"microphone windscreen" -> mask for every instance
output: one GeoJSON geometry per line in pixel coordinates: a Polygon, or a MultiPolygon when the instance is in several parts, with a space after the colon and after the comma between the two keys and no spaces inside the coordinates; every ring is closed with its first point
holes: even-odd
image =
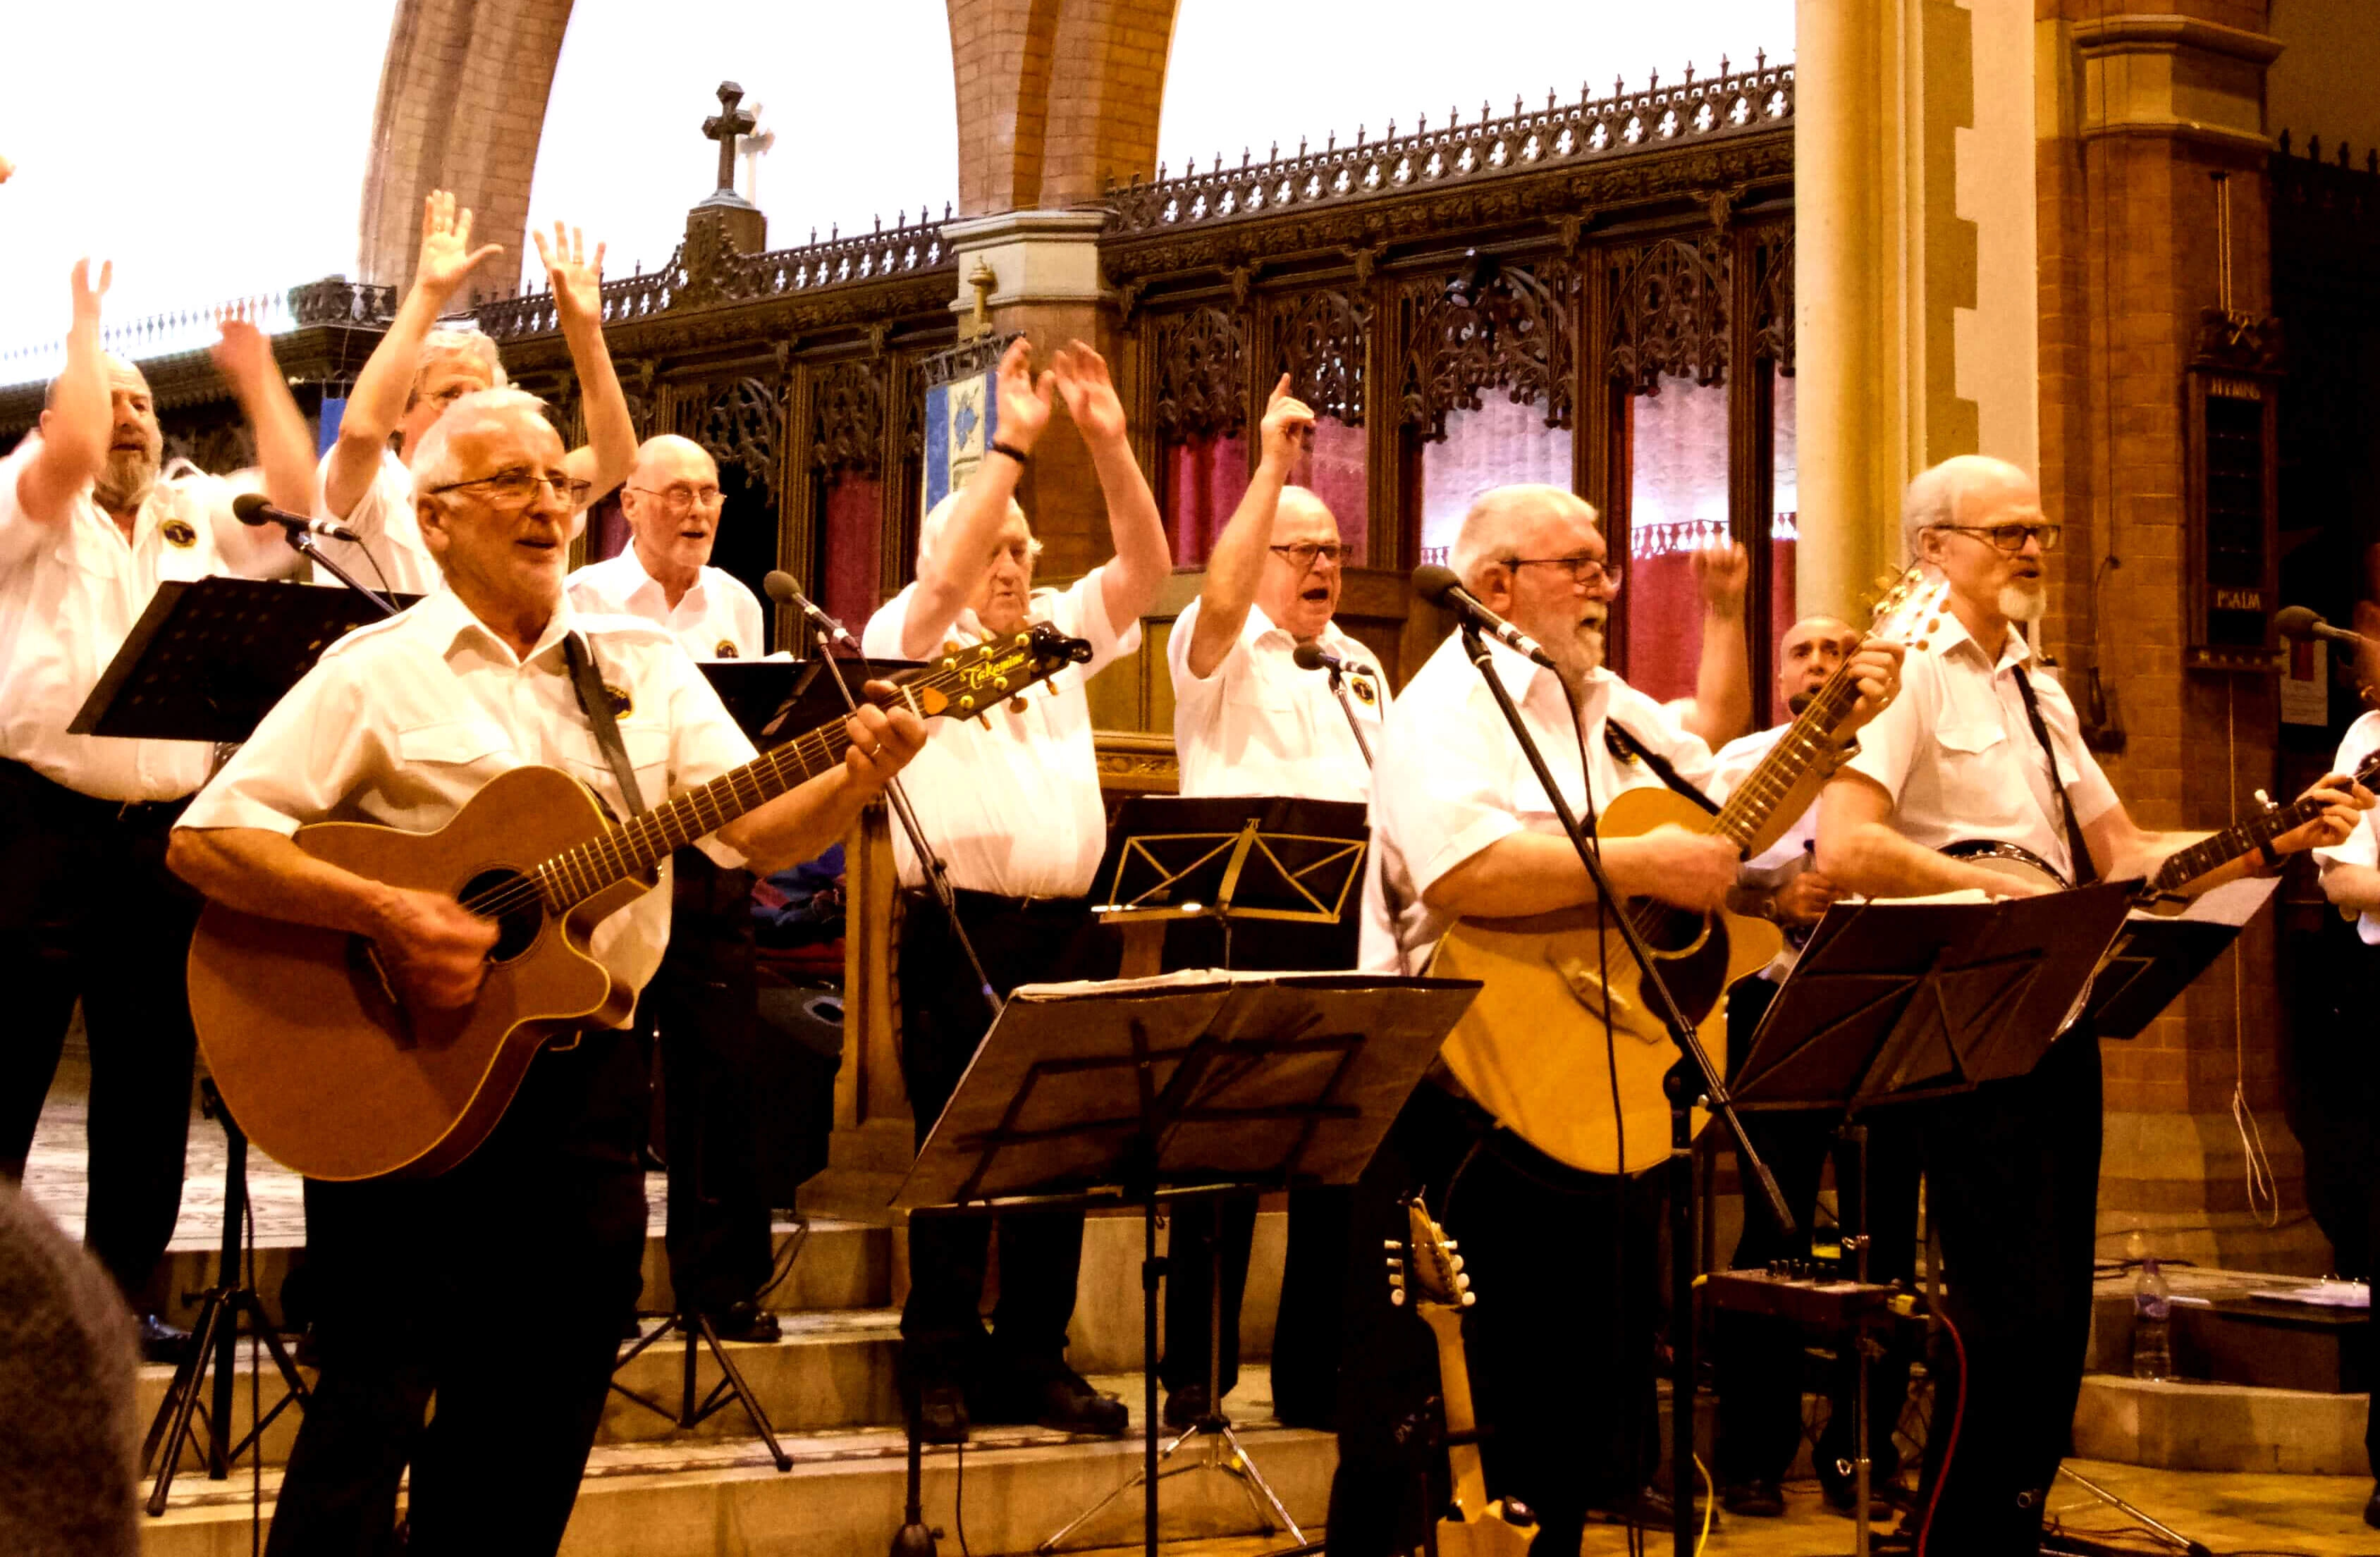
{"type": "Polygon", "coordinates": [[[797,584],[791,574],[782,570],[772,570],[764,577],[764,589],[771,600],[777,603],[790,605],[799,592],[797,584]]]}
{"type": "Polygon", "coordinates": [[[2276,613],[2273,625],[2279,635],[2291,638],[2301,638],[2312,636],[2315,628],[2324,624],[2323,619],[2309,608],[2297,605],[2283,608],[2276,613]]]}
{"type": "Polygon", "coordinates": [[[1431,603],[1443,606],[1449,603],[1449,596],[1463,587],[1461,579],[1451,569],[1437,564],[1426,564],[1415,570],[1412,575],[1412,585],[1416,594],[1431,603]]]}
{"type": "Polygon", "coordinates": [[[264,494],[252,492],[236,495],[231,505],[234,514],[241,523],[253,526],[260,526],[271,522],[269,515],[272,504],[264,494]]]}
{"type": "Polygon", "coordinates": [[[1310,671],[1325,669],[1326,658],[1323,653],[1314,642],[1306,641],[1295,645],[1293,654],[1293,660],[1298,668],[1310,671]]]}

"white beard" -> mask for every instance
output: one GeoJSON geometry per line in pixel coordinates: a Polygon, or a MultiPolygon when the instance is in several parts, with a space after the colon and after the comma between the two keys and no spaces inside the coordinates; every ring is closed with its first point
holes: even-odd
{"type": "Polygon", "coordinates": [[[2038,586],[2029,589],[2011,582],[1999,591],[1997,602],[1999,613],[2013,622],[2036,623],[2046,610],[2046,590],[2038,586]]]}
{"type": "Polygon", "coordinates": [[[144,451],[120,450],[110,453],[101,473],[94,478],[93,494],[103,509],[120,511],[138,509],[153,489],[159,473],[159,459],[144,451]]]}

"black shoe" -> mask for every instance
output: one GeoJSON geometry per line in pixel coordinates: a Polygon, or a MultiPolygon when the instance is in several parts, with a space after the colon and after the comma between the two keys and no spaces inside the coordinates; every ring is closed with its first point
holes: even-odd
{"type": "Polygon", "coordinates": [[[1037,1386],[1033,1394],[1038,1406],[1035,1420],[1043,1429],[1082,1435],[1115,1438],[1123,1436],[1129,1429],[1129,1410],[1119,1397],[1096,1392],[1080,1375],[1062,1365],[1037,1386]]]}
{"type": "Polygon", "coordinates": [[[2375,1489],[2364,1506],[2363,1518],[2366,1524],[2376,1528],[2380,1528],[2380,1484],[2375,1484],[2375,1489]]]}
{"type": "MultiPolygon", "coordinates": [[[[1821,1454],[1816,1469],[1824,1502],[1830,1511],[1845,1517],[1853,1516],[1856,1495],[1854,1473],[1847,1461],[1821,1454]]],[[[1897,1511],[1888,1493],[1893,1474],[1880,1464],[1871,1465],[1869,1521],[1872,1525],[1890,1520],[1897,1511]]]]}
{"type": "Polygon", "coordinates": [[[1774,1479],[1756,1479],[1722,1486],[1720,1490],[1720,1505],[1730,1514],[1756,1518],[1779,1518],[1784,1515],[1785,1506],[1779,1483],[1774,1479]]]}
{"type": "Polygon", "coordinates": [[[154,1313],[142,1313],[137,1319],[138,1338],[144,1359],[152,1363],[179,1364],[187,1353],[191,1339],[189,1332],[166,1322],[154,1313]]]}
{"type": "Polygon", "coordinates": [[[1163,1406],[1162,1420],[1166,1428],[1179,1431],[1187,1430],[1209,1415],[1209,1402],[1207,1385],[1193,1383],[1167,1392],[1163,1406]]]}
{"type": "Polygon", "coordinates": [[[704,1315],[721,1342],[774,1344],[782,1338],[782,1329],[777,1316],[760,1309],[756,1301],[745,1300],[704,1315]]]}
{"type": "Polygon", "coordinates": [[[916,1407],[918,1441],[925,1444],[951,1445],[966,1443],[970,1436],[970,1422],[965,1394],[957,1385],[943,1383],[924,1386],[919,1392],[916,1407]]]}

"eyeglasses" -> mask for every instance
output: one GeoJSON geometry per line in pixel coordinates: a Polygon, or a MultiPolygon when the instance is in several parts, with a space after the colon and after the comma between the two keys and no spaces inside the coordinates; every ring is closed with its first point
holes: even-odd
{"type": "Polygon", "coordinates": [[[500,507],[523,507],[533,501],[540,486],[551,486],[574,510],[585,503],[593,483],[557,472],[538,473],[525,469],[512,469],[483,477],[450,483],[429,489],[434,495],[467,489],[482,489],[489,502],[500,507]]]}
{"type": "Polygon", "coordinates": [[[1334,564],[1342,563],[1350,549],[1342,543],[1323,543],[1304,542],[1271,546],[1269,549],[1289,561],[1302,572],[1309,570],[1318,561],[1327,561],[1334,564]]]}
{"type": "Polygon", "coordinates": [[[1972,535],[1985,539],[2000,551],[2012,555],[2022,552],[2028,539],[2036,540],[2044,552],[2056,549],[2063,526],[2058,524],[2036,524],[2010,523],[1986,526],[1939,525],[1931,527],[1972,535]]]}
{"type": "Polygon", "coordinates": [[[633,487],[628,489],[660,499],[666,512],[674,515],[683,515],[698,507],[706,511],[719,506],[722,501],[722,489],[716,485],[693,486],[678,484],[666,489],[633,487]]]}
{"type": "Polygon", "coordinates": [[[1622,584],[1623,569],[1607,566],[1602,559],[1581,555],[1532,559],[1513,557],[1503,558],[1504,564],[1514,569],[1536,564],[1565,569],[1573,584],[1590,589],[1601,587],[1616,594],[1622,584]]]}

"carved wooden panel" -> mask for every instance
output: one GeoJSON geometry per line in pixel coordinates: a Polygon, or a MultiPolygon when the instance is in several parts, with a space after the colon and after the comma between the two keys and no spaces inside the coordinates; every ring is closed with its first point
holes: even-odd
{"type": "Polygon", "coordinates": [[[820,478],[830,479],[846,471],[867,479],[877,479],[882,472],[883,381],[879,363],[856,357],[832,364],[819,370],[813,393],[812,469],[820,478]]]}
{"type": "Polygon", "coordinates": [[[1609,252],[1610,317],[1608,364],[1609,374],[1635,392],[1656,392],[1660,375],[1689,377],[1706,386],[1724,382],[1729,361],[1729,330],[1731,247],[1724,235],[1708,235],[1696,238],[1665,238],[1636,247],[1609,252]]]}
{"type": "Polygon", "coordinates": [[[1791,377],[1794,368],[1795,330],[1794,276],[1794,229],[1788,224],[1760,232],[1755,244],[1756,280],[1755,284],[1752,348],[1754,360],[1774,361],[1779,373],[1791,377]]]}
{"type": "Polygon", "coordinates": [[[722,466],[741,465],[748,477],[761,488],[772,506],[775,502],[783,446],[783,407],[779,391],[759,379],[743,377],[710,398],[698,441],[722,466]]]}
{"type": "Polygon", "coordinates": [[[1482,390],[1501,388],[1515,404],[1544,404],[1547,426],[1562,429],[1572,425],[1575,347],[1572,320],[1579,273],[1569,260],[1557,258],[1495,267],[1469,292],[1456,296],[1443,276],[1422,277],[1403,283],[1399,290],[1401,418],[1431,441],[1444,439],[1446,416],[1454,408],[1478,410],[1482,390]]]}
{"type": "Polygon", "coordinates": [[[1209,305],[1151,320],[1156,382],[1155,422],[1161,436],[1183,442],[1245,431],[1245,330],[1237,311],[1209,305]]]}
{"type": "Polygon", "coordinates": [[[1269,364],[1262,388],[1269,394],[1276,372],[1291,375],[1291,392],[1318,413],[1350,426],[1363,426],[1365,412],[1366,308],[1343,290],[1327,289],[1293,295],[1274,302],[1269,320],[1269,364]]]}

